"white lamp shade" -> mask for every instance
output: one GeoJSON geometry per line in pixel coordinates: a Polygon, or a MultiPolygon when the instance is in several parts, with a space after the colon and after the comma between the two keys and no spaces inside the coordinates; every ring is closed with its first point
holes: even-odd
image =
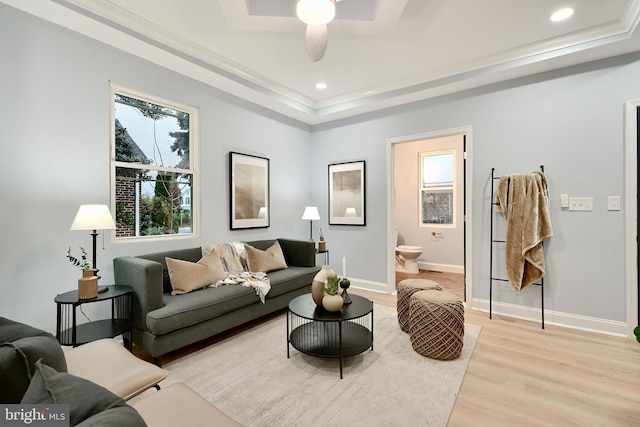
{"type": "Polygon", "coordinates": [[[296,8],[296,14],[301,21],[309,25],[325,25],[333,20],[335,16],[335,0],[298,0],[296,8]]]}
{"type": "Polygon", "coordinates": [[[319,212],[318,211],[317,207],[313,206],[307,206],[303,214],[302,219],[305,220],[320,220],[319,212]]]}
{"type": "Polygon", "coordinates": [[[107,205],[93,204],[81,205],[71,226],[70,230],[82,230],[113,229],[117,228],[107,205]]]}

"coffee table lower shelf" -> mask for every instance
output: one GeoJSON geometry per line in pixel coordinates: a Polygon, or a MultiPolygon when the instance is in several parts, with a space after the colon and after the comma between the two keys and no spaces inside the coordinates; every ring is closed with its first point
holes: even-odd
{"type": "Polygon", "coordinates": [[[313,321],[302,324],[291,331],[290,338],[291,345],[300,352],[314,356],[332,358],[353,356],[359,354],[372,347],[372,334],[370,330],[364,326],[356,323],[348,322],[320,322],[313,321]],[[342,337],[340,337],[340,324],[342,328],[342,337]]]}

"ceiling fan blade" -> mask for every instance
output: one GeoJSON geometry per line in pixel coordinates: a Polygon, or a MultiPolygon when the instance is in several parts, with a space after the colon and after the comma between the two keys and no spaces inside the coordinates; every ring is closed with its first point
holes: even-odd
{"type": "Polygon", "coordinates": [[[307,25],[305,37],[306,42],[307,52],[312,61],[316,62],[322,59],[326,50],[328,42],[328,31],[326,25],[307,25]]]}

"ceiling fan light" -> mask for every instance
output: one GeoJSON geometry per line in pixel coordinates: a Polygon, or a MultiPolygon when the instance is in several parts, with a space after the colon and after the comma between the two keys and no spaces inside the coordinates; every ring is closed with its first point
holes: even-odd
{"type": "Polygon", "coordinates": [[[303,22],[309,25],[324,25],[332,21],[335,16],[335,0],[297,0],[296,13],[299,19],[303,22]]]}
{"type": "Polygon", "coordinates": [[[326,25],[307,25],[307,28],[305,36],[307,51],[310,58],[314,63],[322,59],[327,48],[328,42],[328,33],[326,25]]]}

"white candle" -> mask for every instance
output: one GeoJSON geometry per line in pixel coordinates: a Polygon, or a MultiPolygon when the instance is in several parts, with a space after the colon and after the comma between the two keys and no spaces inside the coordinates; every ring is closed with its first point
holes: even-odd
{"type": "Polygon", "coordinates": [[[346,257],[343,257],[342,264],[342,276],[345,277],[346,277],[346,257]]]}

